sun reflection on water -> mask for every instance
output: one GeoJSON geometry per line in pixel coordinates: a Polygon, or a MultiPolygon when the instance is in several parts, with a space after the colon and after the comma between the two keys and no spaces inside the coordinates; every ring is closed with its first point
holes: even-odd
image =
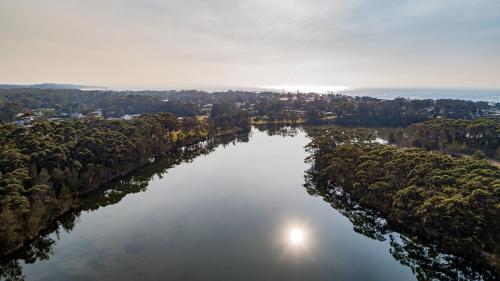
{"type": "Polygon", "coordinates": [[[299,266],[302,264],[308,264],[317,262],[314,253],[318,243],[313,226],[305,221],[289,220],[289,223],[284,224],[279,227],[279,244],[281,248],[280,261],[286,263],[290,263],[294,266],[299,266]],[[290,223],[290,221],[294,221],[294,223],[290,223]]]}

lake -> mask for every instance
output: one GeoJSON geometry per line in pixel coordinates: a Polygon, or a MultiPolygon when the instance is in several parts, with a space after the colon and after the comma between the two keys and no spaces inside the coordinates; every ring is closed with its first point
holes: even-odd
{"type": "Polygon", "coordinates": [[[108,190],[90,196],[80,211],[67,215],[52,230],[9,259],[2,261],[3,277],[24,275],[25,280],[305,280],[416,280],[417,276],[431,276],[446,280],[481,278],[480,273],[462,261],[434,251],[393,231],[377,230],[377,226],[384,220],[371,217],[358,208],[340,202],[331,202],[305,188],[305,173],[309,166],[304,160],[307,156],[304,146],[308,143],[307,133],[300,129],[268,131],[254,129],[249,137],[221,145],[174,166],[169,162],[159,162],[136,172],[132,175],[110,185],[108,190]]]}

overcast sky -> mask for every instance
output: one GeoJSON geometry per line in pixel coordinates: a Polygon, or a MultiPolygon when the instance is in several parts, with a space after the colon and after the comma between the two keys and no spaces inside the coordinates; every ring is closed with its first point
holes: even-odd
{"type": "Polygon", "coordinates": [[[377,86],[500,87],[500,0],[494,0],[270,0],[0,0],[0,83],[18,83],[61,82],[120,87],[170,87],[292,85],[336,85],[377,86]]]}

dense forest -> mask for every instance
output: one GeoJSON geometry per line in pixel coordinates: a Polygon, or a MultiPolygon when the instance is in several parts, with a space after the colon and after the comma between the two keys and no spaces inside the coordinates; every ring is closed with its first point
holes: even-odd
{"type": "Polygon", "coordinates": [[[377,211],[391,223],[419,236],[457,255],[469,258],[481,264],[492,266],[500,273],[500,223],[498,219],[500,215],[500,170],[481,158],[475,157],[452,157],[441,153],[431,152],[418,148],[399,148],[374,142],[374,131],[355,129],[328,128],[311,132],[312,141],[306,146],[311,156],[307,159],[312,163],[310,174],[317,187],[333,194],[336,189],[340,188],[348,193],[361,204],[377,211]]]}
{"type": "Polygon", "coordinates": [[[127,196],[132,194],[146,191],[150,180],[155,176],[162,177],[171,168],[183,162],[189,162],[201,155],[205,155],[210,153],[220,146],[225,146],[232,143],[248,141],[248,132],[241,132],[241,133],[222,135],[217,138],[212,138],[204,142],[195,144],[185,149],[180,149],[173,151],[166,157],[152,164],[133,172],[126,176],[118,178],[106,184],[100,189],[84,197],[79,198],[73,202],[75,210],[66,213],[57,219],[44,230],[32,241],[26,244],[12,255],[4,258],[0,257],[0,279],[21,281],[26,279],[23,274],[22,263],[34,263],[35,261],[48,260],[54,253],[58,240],[50,236],[51,233],[62,231],[69,232],[73,230],[83,212],[97,210],[103,207],[113,205],[118,203],[127,196]]]}
{"type": "Polygon", "coordinates": [[[124,175],[141,166],[169,155],[179,148],[192,145],[211,138],[238,131],[248,131],[248,118],[237,109],[228,105],[220,105],[221,112],[214,112],[213,118],[185,118],[179,119],[169,113],[145,114],[127,121],[123,120],[107,120],[92,118],[52,121],[42,118],[36,120],[28,126],[18,126],[11,123],[0,123],[0,254],[8,253],[20,247],[23,242],[34,237],[58,216],[72,208],[76,197],[94,190],[112,179],[124,175]]]}
{"type": "Polygon", "coordinates": [[[10,90],[0,90],[0,120],[9,121],[13,120],[16,114],[39,109],[51,109],[52,117],[59,117],[63,114],[72,113],[80,113],[86,115],[96,110],[101,110],[104,117],[120,117],[127,114],[130,115],[146,113],[153,113],[166,112],[174,114],[177,116],[194,116],[199,113],[197,105],[191,103],[183,102],[169,101],[160,97],[141,94],[142,93],[128,92],[94,91],[84,91],[72,89],[60,90],[38,89],[14,89],[10,90]]]}
{"type": "Polygon", "coordinates": [[[340,124],[374,126],[404,126],[440,117],[458,119],[470,119],[481,116],[485,116],[490,108],[487,102],[476,102],[460,100],[441,99],[435,100],[414,100],[399,98],[392,100],[383,100],[366,97],[358,98],[340,98],[336,101],[332,101],[333,110],[337,117],[336,123],[340,124]]]}
{"type": "Polygon", "coordinates": [[[495,280],[495,272],[487,268],[483,268],[464,258],[449,253],[438,246],[410,233],[400,233],[401,229],[390,224],[378,213],[374,210],[360,204],[357,200],[352,197],[350,193],[340,187],[328,186],[318,182],[315,171],[310,170],[306,172],[304,187],[310,195],[320,197],[326,202],[348,219],[352,223],[354,231],[371,239],[389,242],[390,247],[389,252],[395,259],[403,265],[408,266],[415,275],[416,280],[471,281],[475,280],[480,281],[495,280]]]}
{"type": "Polygon", "coordinates": [[[401,142],[406,143],[410,146],[421,147],[431,150],[437,150],[454,154],[458,153],[471,154],[480,151],[490,158],[500,160],[500,119],[477,119],[473,120],[453,119],[435,119],[430,121],[414,124],[405,129],[403,137],[393,135],[390,140],[396,143],[401,142]]]}
{"type": "Polygon", "coordinates": [[[219,128],[235,128],[233,127],[241,128],[245,130],[250,130],[249,116],[247,112],[235,107],[233,104],[227,103],[218,103],[213,105],[211,109],[210,116],[213,121],[214,125],[219,128]]]}

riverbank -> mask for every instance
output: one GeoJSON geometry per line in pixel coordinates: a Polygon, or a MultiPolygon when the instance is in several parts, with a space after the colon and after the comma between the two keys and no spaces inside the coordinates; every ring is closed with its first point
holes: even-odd
{"type": "Polygon", "coordinates": [[[245,129],[228,123],[220,124],[208,119],[202,122],[191,119],[178,119],[173,115],[161,113],[152,115],[143,115],[131,120],[107,120],[97,119],[81,120],[75,119],[59,121],[37,120],[30,126],[20,127],[7,124],[0,124],[0,146],[2,153],[0,153],[0,185],[6,187],[1,190],[0,211],[0,255],[6,255],[22,247],[25,242],[33,239],[44,229],[64,213],[78,207],[80,198],[98,189],[105,184],[127,174],[156,160],[168,157],[175,151],[207,140],[224,136],[245,129]]]}
{"type": "MultiPolygon", "coordinates": [[[[137,166],[117,172],[99,184],[87,189],[83,192],[79,192],[73,196],[58,199],[46,215],[44,226],[41,223],[37,229],[32,229],[14,244],[11,244],[9,248],[4,249],[0,252],[0,256],[9,256],[34,240],[55,222],[60,218],[71,212],[80,208],[82,199],[104,187],[108,183],[116,181],[121,178],[125,177],[158,161],[166,160],[170,157],[177,157],[184,154],[179,152],[190,150],[202,143],[215,142],[225,139],[231,136],[243,133],[238,127],[233,129],[226,129],[211,133],[206,132],[200,135],[192,132],[176,132],[175,137],[175,141],[170,150],[166,151],[161,151],[155,158],[141,162],[137,162],[137,166]]],[[[5,215],[1,214],[0,218],[5,215]]]]}
{"type": "Polygon", "coordinates": [[[495,186],[499,183],[500,171],[483,159],[471,157],[451,157],[444,154],[413,148],[400,148],[365,141],[361,131],[343,131],[330,129],[317,131],[312,134],[312,142],[307,146],[311,154],[309,159],[313,165],[311,173],[318,186],[341,187],[363,206],[373,209],[382,215],[388,222],[437,245],[450,252],[500,272],[498,249],[499,234],[498,207],[499,199],[495,192],[495,186]]]}

